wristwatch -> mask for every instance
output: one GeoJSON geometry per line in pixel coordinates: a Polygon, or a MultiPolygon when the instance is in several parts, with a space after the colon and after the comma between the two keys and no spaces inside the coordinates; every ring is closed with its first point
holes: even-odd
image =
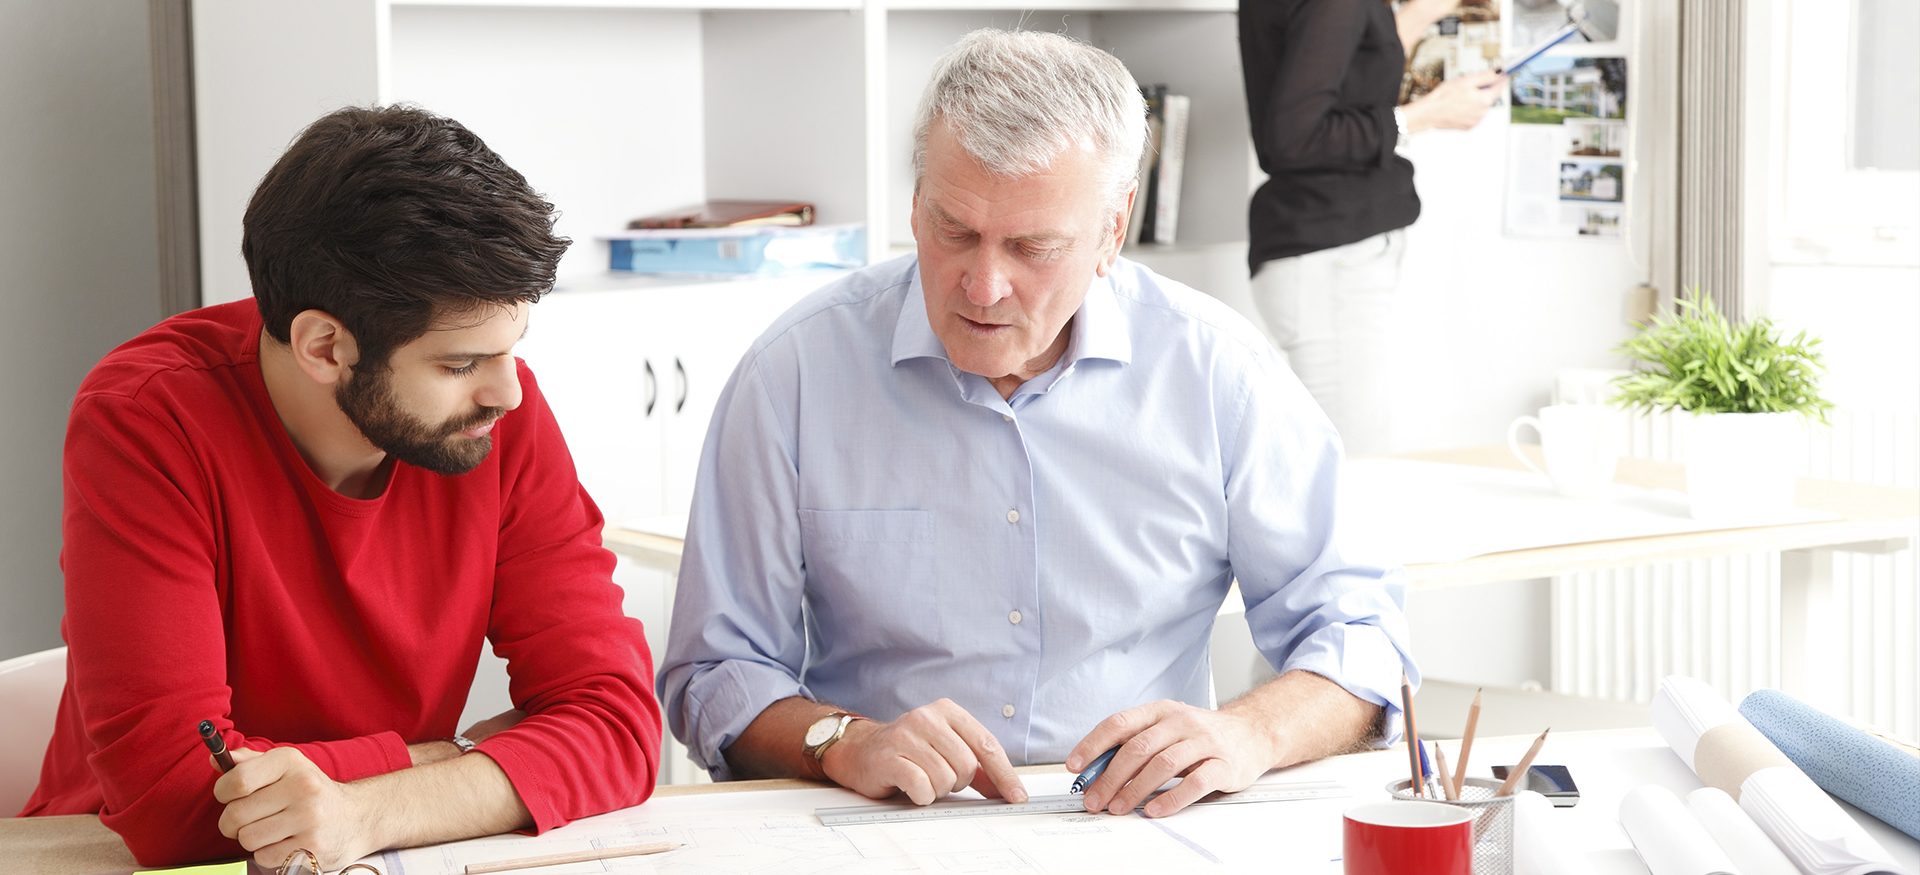
{"type": "Polygon", "coordinates": [[[821,761],[827,749],[843,738],[848,725],[856,719],[864,719],[854,714],[837,711],[819,719],[809,726],[804,736],[804,752],[817,761],[821,761]]]}
{"type": "Polygon", "coordinates": [[[462,735],[457,734],[449,740],[459,750],[459,754],[463,755],[473,751],[477,746],[475,742],[462,735]]]}

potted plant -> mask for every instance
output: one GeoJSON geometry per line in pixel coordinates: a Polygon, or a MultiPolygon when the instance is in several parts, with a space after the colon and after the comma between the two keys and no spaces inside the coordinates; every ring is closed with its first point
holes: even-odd
{"type": "Polygon", "coordinates": [[[1816,382],[1824,369],[1817,340],[1800,333],[1786,341],[1768,318],[1735,325],[1696,287],[1678,299],[1675,312],[1659,316],[1616,349],[1632,361],[1633,371],[1614,380],[1616,405],[1653,411],[1681,410],[1690,414],[1680,424],[1692,516],[1702,519],[1725,520],[1776,513],[1793,505],[1794,463],[1803,449],[1804,428],[1809,418],[1824,423],[1832,404],[1819,394],[1816,382]]]}

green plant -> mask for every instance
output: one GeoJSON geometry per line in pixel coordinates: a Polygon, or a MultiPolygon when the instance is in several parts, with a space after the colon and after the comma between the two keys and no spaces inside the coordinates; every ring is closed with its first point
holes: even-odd
{"type": "Polygon", "coordinates": [[[1635,363],[1634,372],[1615,379],[1615,404],[1652,410],[1678,409],[1699,413],[1797,412],[1824,423],[1832,404],[1817,393],[1817,380],[1824,368],[1816,339],[1802,332],[1785,342],[1768,318],[1737,326],[1720,313],[1712,300],[1696,287],[1677,301],[1676,312],[1661,315],[1616,349],[1635,363]]]}

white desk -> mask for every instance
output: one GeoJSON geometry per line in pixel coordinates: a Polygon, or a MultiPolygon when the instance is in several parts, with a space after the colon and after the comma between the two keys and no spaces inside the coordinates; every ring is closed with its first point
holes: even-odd
{"type": "MultiPolygon", "coordinates": [[[[459,869],[424,864],[422,860],[503,859],[583,846],[599,833],[662,831],[696,845],[662,856],[535,871],[540,875],[579,875],[590,872],[743,871],[711,859],[729,853],[734,863],[746,863],[754,850],[726,849],[726,833],[755,828],[771,817],[793,826],[766,855],[783,859],[780,875],[815,871],[827,858],[860,846],[822,831],[812,817],[815,808],[865,803],[849,791],[798,781],[751,781],[728,784],[664,787],[644,806],[580,821],[540,837],[506,836],[442,845],[432,853],[409,852],[403,870],[388,862],[381,867],[389,875],[457,875],[459,869]],[[688,822],[711,832],[686,836],[688,822]]],[[[1339,812],[1360,801],[1385,798],[1384,784],[1406,773],[1403,747],[1334,758],[1274,774],[1270,780],[1335,780],[1351,786],[1355,796],[1339,799],[1197,808],[1163,821],[1221,860],[1217,865],[1191,854],[1176,871],[1237,871],[1338,873],[1339,812]]],[[[1541,762],[1568,765],[1583,793],[1579,806],[1552,812],[1569,845],[1593,861],[1597,875],[1645,872],[1616,821],[1619,801],[1629,789],[1651,782],[1683,794],[1701,785],[1650,729],[1554,734],[1541,754],[1541,762]]],[[[0,820],[0,854],[9,870],[58,875],[105,875],[135,868],[123,845],[93,816],[0,820]]],[[[1849,807],[1848,811],[1903,864],[1920,872],[1920,843],[1849,807]]],[[[1478,740],[1470,772],[1483,776],[1492,764],[1514,762],[1532,739],[1516,736],[1478,740]]],[[[933,831],[902,825],[863,827],[875,848],[882,842],[954,842],[938,830],[969,821],[945,821],[933,831]]],[[[1063,843],[1086,838],[1072,832],[1115,826],[1103,816],[1045,815],[993,820],[1059,824],[1063,843]]],[[[1021,769],[1033,793],[1058,792],[1068,777],[1058,766],[1021,769]]],[[[865,868],[827,869],[836,873],[894,871],[875,862],[865,868]]],[[[1037,871],[1017,866],[989,871],[1037,871]]]]}
{"type": "MultiPolygon", "coordinates": [[[[921,851],[950,847],[937,861],[958,871],[1025,872],[1086,871],[1085,858],[1062,862],[1066,847],[1105,848],[1105,854],[1129,854],[1119,871],[1236,871],[1340,873],[1340,812],[1357,802],[1388,798],[1383,786],[1406,773],[1404,747],[1331,759],[1270,775],[1269,780],[1332,780],[1350,786],[1352,798],[1198,807],[1153,825],[1140,817],[1122,825],[1102,815],[1039,815],[825,829],[812,820],[814,809],[867,802],[852,792],[789,780],[670,788],[638,808],[580,822],[544,836],[485,839],[406,853],[403,874],[383,865],[388,875],[458,875],[461,864],[584,847],[591,834],[621,835],[624,841],[675,840],[689,845],[671,854],[598,866],[550,869],[552,875],[597,872],[745,871],[766,860],[783,861],[778,871],[898,871],[902,858],[889,855],[902,843],[921,851]],[[1009,854],[1000,840],[1012,834],[1026,849],[1009,854]],[[782,823],[779,830],[761,830],[762,823],[782,823]],[[764,832],[765,842],[746,838],[764,832]]],[[[1541,754],[1541,762],[1568,765],[1584,793],[1580,805],[1552,812],[1569,844],[1593,861],[1596,873],[1646,873],[1617,822],[1618,801],[1632,788],[1653,782],[1683,795],[1701,784],[1651,730],[1554,734],[1541,754]]],[[[1472,773],[1485,776],[1491,764],[1515,762],[1533,739],[1516,737],[1483,739],[1475,744],[1472,773]]],[[[1874,819],[1848,809],[1900,861],[1920,872],[1920,845],[1874,819]]],[[[1023,769],[1025,780],[1034,794],[1062,793],[1069,776],[1056,766],[1023,769]]]]}

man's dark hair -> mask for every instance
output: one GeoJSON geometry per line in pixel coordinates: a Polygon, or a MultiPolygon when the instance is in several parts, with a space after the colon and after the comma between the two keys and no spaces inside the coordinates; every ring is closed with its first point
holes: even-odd
{"type": "Polygon", "coordinates": [[[341,108],[307,126],[264,177],[245,211],[242,249],[265,328],[273,338],[289,343],[292,317],[311,308],[336,317],[356,337],[362,368],[384,368],[393,349],[425,334],[436,318],[485,306],[538,301],[554,284],[557,263],[571,241],[553,235],[555,209],[476,135],[456,121],[411,106],[341,108]]]}

